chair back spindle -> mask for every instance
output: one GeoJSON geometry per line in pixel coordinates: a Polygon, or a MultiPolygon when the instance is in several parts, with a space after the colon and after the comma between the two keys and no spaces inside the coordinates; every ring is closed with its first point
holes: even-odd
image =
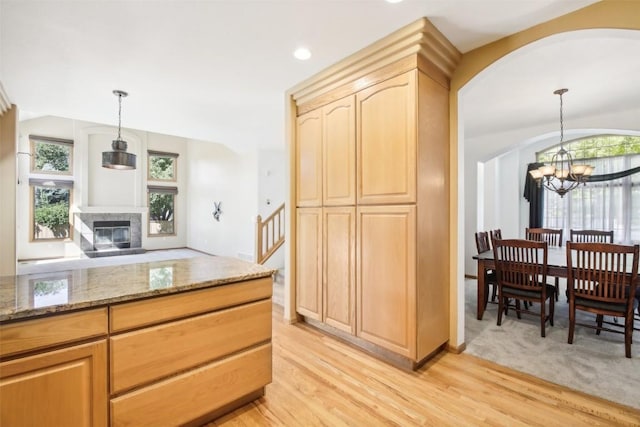
{"type": "Polygon", "coordinates": [[[638,284],[639,245],[630,246],[607,243],[579,242],[568,241],[567,246],[567,269],[568,273],[567,282],[569,301],[569,329],[568,342],[572,344],[576,325],[596,329],[598,335],[602,330],[621,333],[625,334],[625,354],[627,358],[631,358],[631,343],[633,331],[634,312],[634,301],[638,284]],[[580,323],[576,321],[576,310],[586,311],[596,314],[596,324],[590,323],[580,323]],[[619,329],[620,325],[604,322],[604,316],[624,317],[624,332],[619,329]],[[615,325],[617,329],[606,328],[603,324],[615,325]]]}
{"type": "Polygon", "coordinates": [[[613,243],[613,230],[609,231],[593,230],[578,230],[570,229],[570,240],[573,242],[583,242],[606,243],[613,243]]]}
{"type": "Polygon", "coordinates": [[[527,240],[539,241],[543,241],[548,242],[549,246],[562,247],[563,241],[562,237],[563,233],[563,229],[536,228],[526,228],[525,233],[527,240]]]}

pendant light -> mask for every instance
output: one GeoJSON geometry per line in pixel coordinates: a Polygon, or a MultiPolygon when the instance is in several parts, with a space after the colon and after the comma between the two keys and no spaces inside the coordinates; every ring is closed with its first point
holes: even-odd
{"type": "Polygon", "coordinates": [[[593,166],[582,164],[575,164],[571,155],[563,146],[563,108],[562,95],[569,90],[565,88],[554,91],[554,94],[559,95],[560,99],[560,148],[558,152],[554,154],[549,165],[544,165],[528,173],[535,179],[540,188],[543,184],[548,189],[557,193],[562,197],[568,192],[582,184],[586,184],[594,168],[593,166]]]}
{"type": "Polygon", "coordinates": [[[124,170],[136,168],[136,155],[126,152],[128,143],[121,138],[121,106],[122,98],[128,96],[128,93],[120,90],[114,90],[112,93],[118,97],[118,103],[119,107],[118,112],[118,132],[117,139],[112,141],[112,147],[113,151],[102,152],[102,166],[106,168],[124,170]]]}

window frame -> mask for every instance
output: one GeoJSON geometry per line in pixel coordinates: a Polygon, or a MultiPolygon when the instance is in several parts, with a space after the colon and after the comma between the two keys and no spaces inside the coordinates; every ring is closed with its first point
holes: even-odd
{"type": "Polygon", "coordinates": [[[72,211],[74,182],[71,180],[55,180],[47,179],[29,178],[30,206],[30,216],[29,241],[33,243],[46,242],[64,242],[73,240],[73,236],[74,224],[72,211]],[[68,231],[66,237],[56,237],[40,238],[36,237],[35,199],[36,195],[36,187],[45,188],[45,189],[60,188],[67,189],[69,193],[68,220],[68,231]]]}
{"type": "Polygon", "coordinates": [[[176,187],[147,185],[147,237],[151,238],[155,237],[177,236],[176,223],[176,197],[178,194],[178,188],[176,187]],[[151,193],[162,194],[170,194],[172,197],[172,233],[152,233],[152,229],[151,225],[152,221],[151,214],[151,193]]]}
{"type": "Polygon", "coordinates": [[[73,176],[74,143],[74,141],[67,139],[34,135],[29,135],[30,147],[31,153],[30,172],[33,174],[41,174],[67,176],[73,176]],[[57,171],[45,170],[36,168],[37,155],[36,144],[45,144],[61,146],[69,148],[68,164],[69,168],[65,171],[57,171]]]}
{"type": "Polygon", "coordinates": [[[164,152],[160,151],[148,150],[147,153],[147,181],[170,182],[177,182],[177,173],[178,175],[177,160],[180,155],[176,153],[164,152]],[[172,178],[166,179],[151,176],[151,166],[152,158],[172,158],[172,178]]]}

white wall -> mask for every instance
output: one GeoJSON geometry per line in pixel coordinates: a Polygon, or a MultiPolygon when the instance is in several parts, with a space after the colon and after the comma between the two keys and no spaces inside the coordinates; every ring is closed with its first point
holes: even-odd
{"type": "Polygon", "coordinates": [[[191,248],[216,255],[253,259],[255,236],[255,217],[258,210],[258,157],[256,153],[237,153],[220,144],[191,140],[187,143],[190,158],[188,172],[188,206],[187,245],[191,248]],[[218,223],[212,215],[215,202],[221,202],[222,214],[218,223]]]}

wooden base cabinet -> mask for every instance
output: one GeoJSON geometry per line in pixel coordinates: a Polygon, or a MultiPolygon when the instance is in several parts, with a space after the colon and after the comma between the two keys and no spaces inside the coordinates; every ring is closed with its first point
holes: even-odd
{"type": "Polygon", "coordinates": [[[271,382],[272,278],[263,278],[190,292],[115,305],[111,307],[110,362],[110,413],[112,426],[201,425],[224,412],[233,409],[247,402],[247,395],[253,398],[264,393],[264,387],[271,382]]]}
{"type": "Polygon", "coordinates": [[[366,206],[358,207],[357,294],[357,336],[412,360],[416,360],[416,274],[415,234],[416,226],[416,206],[366,206]]]}
{"type": "Polygon", "coordinates": [[[31,426],[169,426],[202,425],[263,395],[267,384],[272,381],[272,278],[269,276],[172,294],[109,304],[102,307],[0,324],[0,426],[14,427],[31,426]]]}
{"type": "Polygon", "coordinates": [[[271,381],[271,344],[264,344],[187,372],[113,399],[111,399],[111,416],[113,426],[157,426],[166,425],[175,426],[189,424],[195,419],[206,420],[208,414],[245,396],[248,390],[263,390],[264,386],[271,381]]]}
{"type": "Polygon", "coordinates": [[[310,319],[322,321],[333,327],[351,334],[355,333],[355,207],[342,207],[310,208],[299,208],[297,218],[298,228],[297,251],[300,256],[297,272],[297,282],[299,286],[297,294],[297,309],[299,313],[310,319]]]}
{"type": "Polygon", "coordinates": [[[99,427],[108,425],[107,406],[107,348],[106,339],[93,343],[80,345],[0,363],[0,426],[88,426],[99,427]]]}
{"type": "Polygon", "coordinates": [[[355,304],[356,300],[356,272],[355,268],[356,256],[356,208],[352,206],[323,208],[323,234],[322,257],[323,262],[322,287],[323,315],[321,320],[330,326],[351,334],[356,334],[355,304]]]}
{"type": "Polygon", "coordinates": [[[107,406],[108,398],[107,375],[107,308],[100,308],[10,323],[0,325],[0,357],[4,358],[0,365],[0,426],[106,426],[108,422],[107,406]]]}

